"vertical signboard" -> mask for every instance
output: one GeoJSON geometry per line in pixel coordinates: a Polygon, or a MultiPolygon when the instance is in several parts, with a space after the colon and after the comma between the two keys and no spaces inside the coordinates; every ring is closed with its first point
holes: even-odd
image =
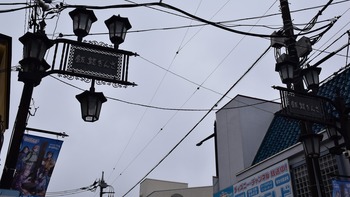
{"type": "Polygon", "coordinates": [[[20,195],[25,197],[29,196],[34,197],[44,197],[58,156],[60,150],[62,145],[62,141],[53,139],[46,138],[25,134],[22,140],[16,166],[16,173],[14,179],[12,183],[12,188],[19,191],[22,194],[20,195]]]}
{"type": "Polygon", "coordinates": [[[3,140],[3,135],[4,131],[8,128],[9,116],[10,91],[11,61],[11,51],[12,41],[11,37],[6,36],[2,34],[0,34],[0,153],[1,151],[3,140]]]}
{"type": "Polygon", "coordinates": [[[293,197],[293,193],[292,188],[291,179],[288,161],[285,160],[272,166],[258,173],[243,180],[236,184],[231,187],[226,188],[226,189],[214,194],[214,197],[293,197]]]}
{"type": "Polygon", "coordinates": [[[350,181],[338,180],[333,180],[332,183],[333,190],[332,193],[332,197],[350,197],[350,181]]]}

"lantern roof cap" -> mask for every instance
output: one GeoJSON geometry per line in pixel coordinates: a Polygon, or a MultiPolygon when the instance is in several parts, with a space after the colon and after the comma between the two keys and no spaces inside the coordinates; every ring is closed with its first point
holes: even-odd
{"type": "Polygon", "coordinates": [[[81,7],[79,7],[73,10],[74,11],[69,12],[70,17],[73,19],[75,15],[79,14],[80,13],[86,14],[90,16],[90,18],[92,21],[93,22],[97,21],[97,18],[92,10],[86,10],[88,9],[81,7]]]}
{"type": "Polygon", "coordinates": [[[129,18],[121,17],[119,14],[118,16],[114,15],[109,18],[110,19],[105,20],[105,23],[107,26],[114,21],[119,21],[123,22],[123,23],[128,31],[131,27],[132,27],[128,19],[129,18]]]}

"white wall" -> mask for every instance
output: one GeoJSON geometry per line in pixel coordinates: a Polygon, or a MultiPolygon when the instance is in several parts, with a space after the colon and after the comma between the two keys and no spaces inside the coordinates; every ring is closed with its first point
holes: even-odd
{"type": "Polygon", "coordinates": [[[150,179],[145,179],[140,185],[140,197],[144,197],[149,196],[152,192],[162,190],[168,190],[181,189],[188,188],[188,184],[187,183],[183,183],[167,181],[150,179]]]}
{"type": "Polygon", "coordinates": [[[251,165],[261,143],[274,116],[274,113],[280,110],[280,104],[240,95],[238,95],[216,113],[217,131],[217,140],[218,166],[219,172],[218,176],[219,180],[219,186],[220,190],[237,183],[236,174],[251,165]]]}

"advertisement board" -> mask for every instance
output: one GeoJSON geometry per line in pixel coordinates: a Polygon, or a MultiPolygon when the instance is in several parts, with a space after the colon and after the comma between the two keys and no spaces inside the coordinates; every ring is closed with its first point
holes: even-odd
{"type": "Polygon", "coordinates": [[[293,197],[293,195],[289,165],[287,160],[285,160],[272,166],[239,182],[231,187],[225,189],[215,194],[214,193],[214,197],[293,197]]]}
{"type": "Polygon", "coordinates": [[[332,193],[332,197],[350,197],[350,181],[340,180],[333,180],[332,183],[332,187],[333,189],[332,193]]]}
{"type": "Polygon", "coordinates": [[[25,197],[29,196],[34,197],[44,197],[54,168],[62,145],[62,141],[58,140],[25,134],[23,137],[17,162],[16,167],[16,173],[14,179],[12,183],[12,188],[19,191],[22,194],[20,195],[25,197]]]}

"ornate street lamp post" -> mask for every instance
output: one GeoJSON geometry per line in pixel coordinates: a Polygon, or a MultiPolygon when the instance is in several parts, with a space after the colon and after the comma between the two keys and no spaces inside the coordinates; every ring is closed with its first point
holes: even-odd
{"type": "MultiPolygon", "coordinates": [[[[19,62],[21,66],[18,77],[24,84],[22,95],[19,106],[15,123],[14,129],[0,183],[0,188],[7,189],[11,189],[14,176],[16,175],[16,166],[20,145],[26,128],[27,118],[34,87],[39,85],[43,77],[52,74],[60,74],[66,76],[72,76],[92,82],[90,90],[76,96],[81,105],[81,111],[83,120],[89,122],[93,122],[99,119],[102,104],[107,100],[101,92],[95,92],[94,84],[96,79],[100,82],[106,82],[113,85],[117,84],[122,85],[137,85],[127,81],[129,56],[136,54],[127,51],[110,48],[103,46],[97,46],[82,42],[82,38],[89,34],[91,26],[97,19],[93,11],[82,8],[77,8],[69,13],[73,21],[73,30],[79,41],[75,41],[64,39],[58,39],[54,41],[47,38],[44,31],[44,19],[38,24],[35,17],[32,22],[36,25],[34,29],[38,29],[37,26],[41,26],[39,31],[32,33],[28,32],[19,39],[23,46],[23,59],[19,62]],[[44,57],[46,52],[55,43],[56,44],[53,60],[51,66],[45,61],[44,57]],[[64,46],[62,52],[60,65],[56,69],[55,64],[59,46],[62,42],[64,46]],[[86,65],[95,70],[86,70],[86,65]],[[100,65],[104,65],[102,71],[100,65]]],[[[124,41],[126,32],[131,26],[127,18],[113,16],[108,21],[110,33],[110,38],[114,45],[117,46],[124,41]]]]}
{"type": "Polygon", "coordinates": [[[12,180],[15,174],[15,168],[19,152],[20,147],[20,143],[23,137],[26,126],[26,122],[34,87],[40,84],[41,78],[42,78],[41,74],[47,70],[50,66],[43,60],[43,58],[46,52],[52,45],[50,41],[42,31],[34,33],[27,33],[19,39],[24,45],[23,52],[23,58],[20,62],[21,66],[21,70],[19,72],[19,80],[23,82],[24,84],[23,90],[18,110],[12,138],[11,141],[2,176],[0,183],[0,188],[11,188],[12,180]]]}
{"type": "MultiPolygon", "coordinates": [[[[299,59],[299,55],[296,47],[296,43],[291,16],[288,3],[288,0],[280,0],[280,5],[281,9],[284,28],[284,36],[282,45],[277,47],[285,46],[287,53],[284,58],[283,55],[276,59],[277,61],[275,70],[279,72],[283,83],[287,84],[287,87],[297,92],[306,92],[306,90],[304,89],[300,63],[299,59]]],[[[324,193],[322,185],[322,180],[319,167],[318,158],[309,156],[305,149],[305,159],[307,167],[309,178],[310,192],[313,197],[320,197],[324,196],[324,193]]],[[[304,137],[314,133],[311,128],[311,123],[307,121],[300,121],[301,134],[304,138],[305,147],[313,147],[308,142],[313,142],[304,137]]],[[[307,52],[302,54],[306,56],[310,50],[306,50],[307,52]]],[[[316,86],[312,87],[315,89],[316,86]]],[[[306,46],[310,47],[311,50],[311,46],[306,46]]]]}

